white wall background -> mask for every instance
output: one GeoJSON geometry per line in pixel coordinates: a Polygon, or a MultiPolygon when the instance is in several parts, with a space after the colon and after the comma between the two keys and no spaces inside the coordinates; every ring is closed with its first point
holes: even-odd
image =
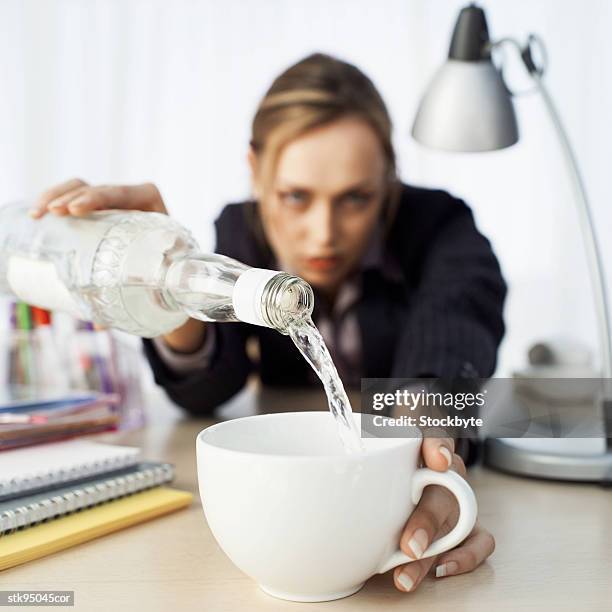
{"type": "MultiPolygon", "coordinates": [[[[564,167],[540,99],[529,95],[516,101],[522,140],[509,150],[486,154],[456,155],[428,152],[411,140],[409,132],[421,92],[446,53],[457,12],[468,0],[35,0],[0,0],[0,202],[35,194],[51,184],[76,175],[94,183],[156,181],[173,215],[192,229],[206,249],[213,246],[212,222],[224,203],[249,195],[246,155],[250,120],[260,97],[278,72],[305,55],[317,50],[335,54],[358,65],[374,80],[387,102],[396,126],[396,142],[403,179],[416,183],[442,187],[466,199],[475,211],[480,228],[492,239],[511,289],[506,315],[509,330],[501,352],[499,375],[523,364],[525,347],[535,339],[566,335],[596,346],[595,322],[582,245],[564,167]]],[[[612,36],[612,3],[605,0],[490,0],[481,3],[486,9],[493,38],[538,32],[547,43],[550,59],[547,82],[560,107],[583,168],[612,287],[612,210],[609,187],[612,146],[612,36]]],[[[511,87],[527,85],[516,64],[510,71],[511,87]]]]}

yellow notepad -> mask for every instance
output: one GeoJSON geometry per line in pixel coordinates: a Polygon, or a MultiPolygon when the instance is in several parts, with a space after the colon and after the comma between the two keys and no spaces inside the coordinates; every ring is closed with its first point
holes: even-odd
{"type": "Polygon", "coordinates": [[[193,497],[191,493],[180,491],[165,487],[158,487],[109,502],[74,514],[69,515],[10,534],[0,537],[0,571],[47,555],[173,511],[189,505],[193,497]]]}

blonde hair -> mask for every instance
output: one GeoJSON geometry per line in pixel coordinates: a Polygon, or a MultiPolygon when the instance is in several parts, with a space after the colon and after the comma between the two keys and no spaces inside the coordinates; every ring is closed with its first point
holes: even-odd
{"type": "Polygon", "coordinates": [[[260,102],[253,120],[250,144],[258,159],[258,166],[263,188],[262,198],[269,194],[282,148],[292,140],[315,128],[347,116],[356,116],[367,122],[378,136],[386,160],[386,198],[383,213],[386,229],[390,227],[399,200],[400,184],[397,174],[395,153],[392,143],[392,123],[384,101],[370,79],[354,65],[325,54],[317,53],[305,58],[290,67],[277,77],[260,102]]]}

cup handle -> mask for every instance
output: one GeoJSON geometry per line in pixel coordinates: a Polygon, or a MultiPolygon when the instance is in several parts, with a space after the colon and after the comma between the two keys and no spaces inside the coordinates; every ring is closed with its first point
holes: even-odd
{"type": "MultiPolygon", "coordinates": [[[[433,542],[422,555],[421,559],[437,555],[456,546],[464,540],[472,530],[476,522],[478,509],[474,492],[466,481],[454,471],[439,472],[428,468],[421,468],[416,471],[412,479],[412,501],[416,506],[421,498],[424,488],[429,485],[438,485],[443,486],[450,490],[457,499],[459,506],[459,517],[456,525],[449,533],[433,542]]],[[[398,550],[379,568],[378,573],[383,573],[395,567],[416,560],[398,550]]]]}

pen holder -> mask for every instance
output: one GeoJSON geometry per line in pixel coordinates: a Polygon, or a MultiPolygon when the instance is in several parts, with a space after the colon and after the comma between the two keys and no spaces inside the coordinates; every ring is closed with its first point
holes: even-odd
{"type": "Polygon", "coordinates": [[[119,395],[120,400],[116,407],[120,415],[119,429],[124,430],[137,429],[145,424],[144,402],[141,382],[143,362],[141,353],[135,348],[122,340],[111,330],[94,328],[90,323],[79,323],[76,330],[64,335],[60,343],[67,358],[71,381],[71,387],[75,389],[83,389],[119,395]]]}
{"type": "Polygon", "coordinates": [[[80,391],[90,391],[118,396],[120,400],[115,406],[119,416],[119,429],[126,430],[140,427],[145,423],[144,404],[141,383],[143,360],[139,350],[116,337],[110,330],[96,328],[90,323],[77,321],[66,315],[47,316],[42,323],[35,310],[24,304],[10,305],[7,329],[0,337],[0,383],[7,388],[22,391],[25,399],[42,398],[80,391]]]}

